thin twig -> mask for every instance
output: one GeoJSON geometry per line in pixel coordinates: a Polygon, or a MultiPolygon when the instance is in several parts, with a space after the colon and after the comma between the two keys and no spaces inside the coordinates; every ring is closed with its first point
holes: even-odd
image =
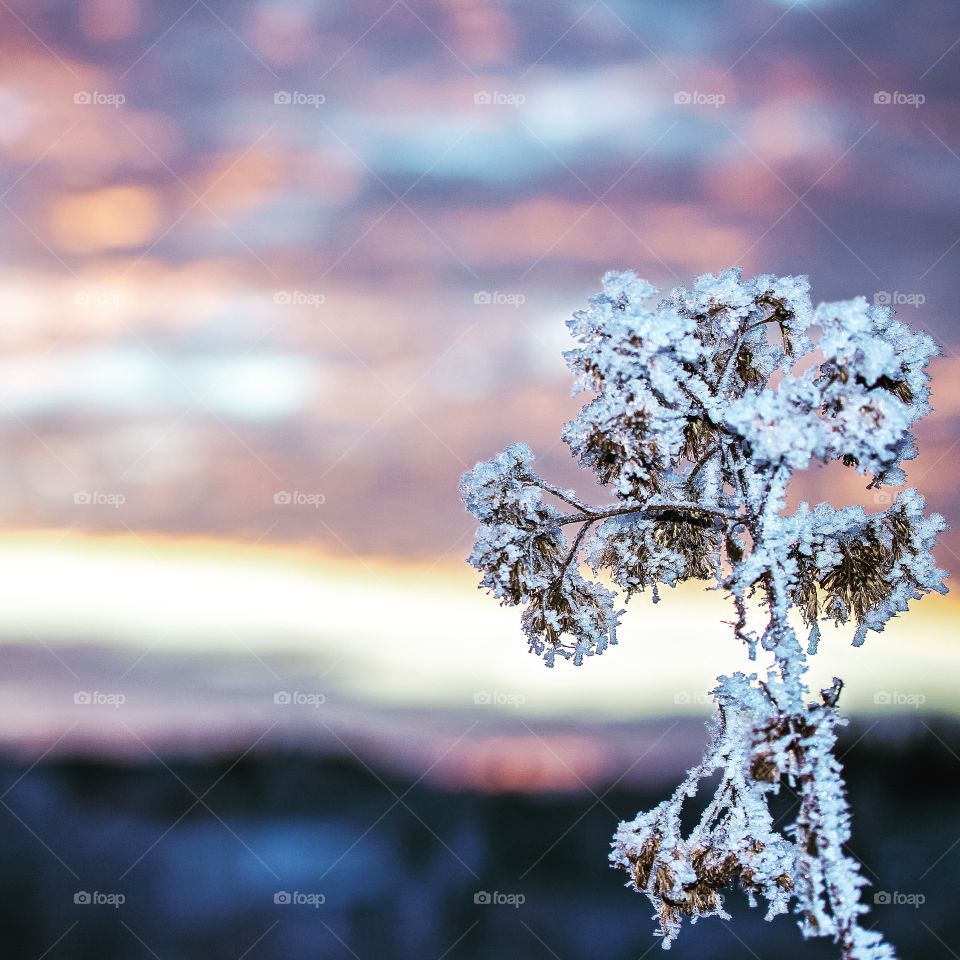
{"type": "Polygon", "coordinates": [[[633,514],[651,517],[655,517],[664,512],[703,514],[743,522],[743,518],[735,510],[692,502],[678,501],[674,502],[651,503],[602,508],[585,508],[581,514],[561,516],[555,522],[560,525],[582,522],[586,520],[593,521],[610,517],[633,514]]]}
{"type": "Polygon", "coordinates": [[[569,491],[565,490],[538,477],[534,476],[530,478],[531,484],[540,488],[548,492],[574,507],[585,512],[590,512],[591,508],[587,505],[572,495],[569,491]]]}
{"type": "Polygon", "coordinates": [[[575,537],[570,550],[562,565],[557,580],[562,579],[565,575],[567,569],[577,554],[583,539],[594,520],[588,520],[583,525],[575,537]]]}

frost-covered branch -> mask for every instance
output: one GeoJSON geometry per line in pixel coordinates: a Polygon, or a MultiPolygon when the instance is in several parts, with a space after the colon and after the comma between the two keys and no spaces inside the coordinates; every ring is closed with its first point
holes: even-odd
{"type": "Polygon", "coordinates": [[[730,269],[655,301],[655,288],[631,272],[604,276],[604,290],[568,323],[577,345],[565,355],[579,390],[593,395],[562,433],[573,454],[617,500],[599,508],[535,475],[530,448],[518,443],[463,476],[460,492],[481,525],[470,561],[502,603],[523,605],[522,623],[531,649],[552,666],[557,656],[579,664],[616,643],[617,593],[583,576],[584,565],[605,576],[626,596],[700,579],[728,592],[734,608],[733,632],[755,659],[760,648],[770,656],[766,675],[720,677],[706,755],[669,800],[619,827],[611,860],[630,874],[629,884],[650,897],[665,947],[676,937],[684,919],[723,914],[723,890],[735,885],[768,903],[768,917],[795,908],[804,936],[830,936],[846,960],[888,960],[893,953],[877,934],[862,928],[859,865],[843,850],[849,836],[849,810],[834,748],[840,680],[811,704],[805,678],[808,657],[817,654],[822,620],[854,624],[855,646],[927,592],[946,590],[930,553],[943,518],[924,515],[924,499],[914,490],[903,490],[883,512],[802,503],[792,514],[786,510],[788,484],[796,471],[835,460],[868,477],[868,489],[905,481],[902,463],[917,455],[910,428],[929,411],[926,363],[937,352],[932,342],[861,298],[812,308],[806,278],[761,276],[746,280],[730,269]],[[696,827],[684,837],[680,811],[702,780],[719,771],[721,781],[696,827]],[[793,790],[800,800],[795,820],[778,833],[768,803],[782,789],[793,790]],[[802,644],[790,620],[795,610],[810,632],[802,644]],[[546,492],[575,510],[563,513],[542,499],[546,492]],[[562,528],[581,524],[571,542],[562,528]]]}
{"type": "Polygon", "coordinates": [[[669,514],[688,514],[704,516],[710,516],[739,521],[739,516],[734,510],[702,504],[686,502],[659,502],[653,503],[595,508],[585,507],[577,514],[561,516],[557,521],[561,525],[628,515],[651,518],[662,517],[669,514]]]}

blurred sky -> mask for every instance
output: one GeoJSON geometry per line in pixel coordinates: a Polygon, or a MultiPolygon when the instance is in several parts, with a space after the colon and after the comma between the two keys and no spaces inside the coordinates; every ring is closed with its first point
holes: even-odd
{"type": "MultiPolygon", "coordinates": [[[[933,507],[955,521],[960,358],[954,312],[960,290],[960,8],[954,3],[728,1],[515,4],[480,0],[432,2],[10,0],[0,8],[0,442],[0,561],[7,597],[0,605],[0,635],[51,654],[4,678],[11,717],[43,686],[36,719],[61,702],[58,682],[76,685],[90,643],[125,645],[148,680],[151,650],[228,649],[251,665],[269,691],[280,681],[269,656],[315,650],[330,684],[370,704],[461,701],[479,686],[525,692],[557,713],[580,708],[622,715],[670,711],[736,656],[711,602],[689,595],[650,621],[641,599],[628,617],[637,649],[616,651],[578,676],[547,674],[525,655],[516,615],[477,595],[463,562],[474,530],[455,493],[459,473],[517,438],[532,444],[542,473],[598,499],[558,438],[576,408],[562,360],[566,317],[596,291],[605,269],[632,267],[665,289],[737,263],[749,272],[809,273],[816,301],[862,294],[886,303],[940,341],[945,355],[934,364],[934,415],[918,429],[921,451],[909,474],[933,507]]],[[[885,639],[850,657],[840,638],[827,654],[865,679],[851,703],[868,706],[895,682],[946,710],[956,701],[953,600],[927,600],[885,639]]],[[[863,479],[838,467],[799,480],[796,497],[864,503],[863,479]]],[[[944,535],[940,565],[956,567],[960,533],[944,535]]]]}

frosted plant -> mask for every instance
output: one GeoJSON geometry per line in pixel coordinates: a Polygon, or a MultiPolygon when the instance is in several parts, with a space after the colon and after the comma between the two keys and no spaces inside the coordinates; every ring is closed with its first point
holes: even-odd
{"type": "Polygon", "coordinates": [[[705,757],[667,801],[617,828],[611,860],[652,903],[664,947],[669,947],[686,917],[723,916],[723,890],[739,885],[752,903],[765,899],[768,918],[795,909],[804,937],[831,936],[845,960],[884,960],[894,955],[880,935],[861,926],[863,876],[846,849],[850,819],[840,767],[834,752],[840,679],[811,703],[805,680],[807,661],[817,650],[821,620],[853,625],[855,646],[922,594],[945,589],[930,552],[943,518],[924,515],[924,500],[914,489],[903,490],[883,513],[803,503],[790,515],[785,508],[790,475],[812,463],[837,461],[869,477],[868,490],[905,482],[901,463],[916,455],[911,426],[929,411],[926,366],[936,346],[863,298],[811,308],[806,278],[761,276],[743,281],[739,270],[727,270],[656,301],[654,288],[632,272],[606,274],[603,291],[568,323],[578,346],[565,355],[580,390],[594,394],[563,433],[572,452],[611,492],[615,502],[598,508],[536,476],[531,450],[519,443],[464,475],[460,493],[481,524],[470,560],[502,604],[523,605],[522,623],[531,649],[552,666],[558,657],[579,664],[616,643],[618,594],[583,574],[603,572],[626,597],[689,580],[705,580],[731,597],[734,633],[755,660],[762,649],[767,671],[719,678],[705,757]],[[702,780],[719,772],[719,785],[695,827],[685,835],[680,815],[702,780]],[[777,830],[769,801],[784,788],[800,798],[793,821],[777,830]]]}

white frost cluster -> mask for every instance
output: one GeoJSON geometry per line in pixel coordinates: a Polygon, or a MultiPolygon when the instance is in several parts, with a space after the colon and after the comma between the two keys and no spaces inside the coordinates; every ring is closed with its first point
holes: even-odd
{"type": "Polygon", "coordinates": [[[843,849],[849,834],[849,815],[834,747],[839,683],[811,704],[805,680],[807,658],[817,653],[822,620],[853,624],[855,645],[925,594],[946,589],[931,552],[943,518],[924,515],[924,499],[914,490],[904,490],[881,512],[803,504],[788,514],[785,494],[792,475],[814,463],[839,462],[869,477],[869,489],[904,483],[902,463],[917,455],[911,429],[930,409],[926,364],[936,352],[934,343],[862,298],[812,308],[806,277],[744,277],[735,269],[696,278],[692,289],[675,289],[665,298],[632,271],[606,274],[601,292],[568,323],[577,345],[565,355],[579,390],[592,395],[562,435],[574,455],[612,494],[612,504],[596,508],[537,476],[529,448],[517,444],[463,476],[460,493],[481,524],[470,561],[502,603],[524,605],[522,621],[531,649],[552,665],[557,656],[579,663],[616,642],[616,594],[580,571],[587,564],[627,595],[700,579],[728,592],[735,609],[734,631],[755,657],[762,648],[772,664],[765,680],[736,674],[713,691],[719,707],[706,757],[669,801],[619,828],[612,858],[654,904],[665,946],[675,937],[683,918],[722,914],[722,889],[735,885],[767,901],[769,916],[795,907],[805,936],[831,936],[846,960],[888,960],[891,948],[859,924],[861,875],[843,849]],[[719,769],[722,781],[696,828],[686,837],[681,830],[681,808],[702,779],[719,769]],[[781,834],[773,829],[768,802],[785,784],[800,795],[799,811],[781,834]],[[810,634],[802,644],[790,623],[796,611],[810,634]]]}
{"type": "Polygon", "coordinates": [[[890,960],[895,954],[877,933],[860,928],[857,920],[868,909],[858,901],[865,882],[856,860],[844,849],[850,835],[850,818],[839,764],[834,756],[835,728],[841,722],[834,704],[840,685],[822,693],[822,703],[809,705],[801,719],[778,712],[765,684],[757,686],[757,675],[722,678],[714,693],[720,711],[710,724],[710,738],[703,762],[693,769],[670,798],[634,820],[620,824],[613,841],[611,862],[629,873],[628,885],[649,896],[664,948],[669,948],[684,920],[716,915],[724,917],[722,890],[739,885],[753,907],[760,896],[767,901],[766,920],[787,912],[795,899],[804,936],[829,936],[842,946],[843,956],[860,960],[890,960]],[[684,803],[696,795],[700,781],[719,771],[720,783],[694,828],[685,837],[681,825],[684,803]],[[784,832],[776,830],[768,801],[785,787],[797,796],[799,809],[794,821],[784,832]]]}
{"type": "Polygon", "coordinates": [[[668,948],[680,930],[683,917],[724,916],[722,890],[738,882],[754,906],[759,895],[767,900],[767,920],[788,911],[794,885],[798,855],[796,845],[776,831],[768,804],[769,795],[779,791],[780,779],[773,774],[786,774],[791,764],[792,735],[755,682],[756,676],[723,678],[715,693],[721,709],[711,723],[709,744],[703,762],[693,769],[670,798],[632,821],[621,823],[614,838],[611,861],[631,874],[629,885],[647,894],[653,904],[664,946],[668,948]],[[720,784],[690,835],[684,838],[681,823],[684,803],[696,795],[700,781],[720,771],[720,784]],[[757,741],[756,727],[775,729],[776,737],[757,741]]]}
{"type": "Polygon", "coordinates": [[[620,612],[614,608],[614,593],[600,585],[584,579],[561,531],[562,516],[556,509],[542,502],[542,490],[531,470],[532,453],[525,444],[514,444],[493,460],[480,463],[461,479],[461,494],[468,507],[483,523],[469,561],[483,573],[482,584],[506,605],[527,604],[521,620],[533,651],[543,656],[550,667],[558,655],[580,665],[584,657],[602,654],[608,645],[616,644],[616,628],[620,612]]]}

